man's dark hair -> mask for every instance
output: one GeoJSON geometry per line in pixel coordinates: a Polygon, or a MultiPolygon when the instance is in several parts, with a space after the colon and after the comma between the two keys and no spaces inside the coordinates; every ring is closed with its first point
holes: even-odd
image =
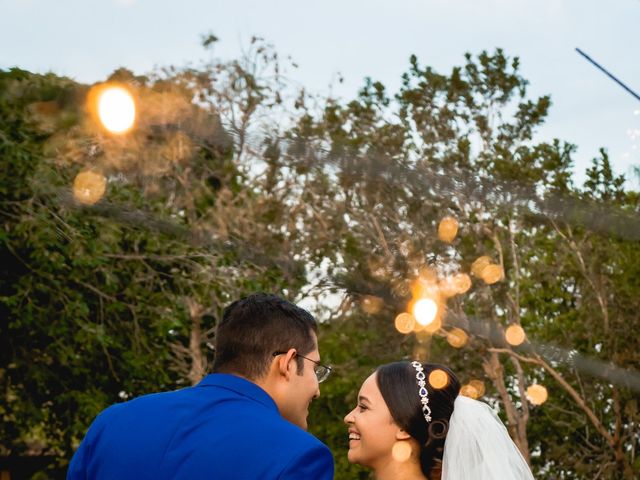
{"type": "MultiPolygon", "coordinates": [[[[305,310],[277,296],[263,293],[256,293],[236,301],[225,308],[222,320],[217,327],[215,341],[215,356],[213,366],[213,373],[235,373],[251,380],[258,379],[267,373],[274,352],[295,348],[300,355],[306,355],[317,347],[312,331],[317,334],[317,325],[313,316],[305,310]]],[[[302,375],[303,365],[302,358],[297,358],[297,373],[302,375]]]]}
{"type": "Polygon", "coordinates": [[[383,365],[377,369],[376,380],[381,393],[396,424],[420,443],[420,462],[423,473],[429,478],[440,479],[444,445],[449,428],[449,421],[454,409],[454,403],[459,393],[461,385],[453,372],[447,366],[435,364],[422,363],[424,373],[426,378],[435,370],[442,370],[447,376],[447,384],[441,388],[435,388],[427,381],[426,388],[428,392],[432,421],[427,425],[422,409],[416,378],[416,371],[409,361],[403,361],[383,365]]]}

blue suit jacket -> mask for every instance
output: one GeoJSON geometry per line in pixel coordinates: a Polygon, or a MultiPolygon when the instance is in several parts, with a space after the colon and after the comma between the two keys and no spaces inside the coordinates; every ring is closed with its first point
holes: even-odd
{"type": "Polygon", "coordinates": [[[267,393],[255,384],[239,377],[225,374],[211,374],[196,386],[176,391],[149,395],[109,407],[96,418],[72,460],[67,473],[67,480],[88,479],[232,479],[245,480],[268,479],[333,479],[333,459],[327,447],[313,436],[282,418],[275,403],[267,393]]]}

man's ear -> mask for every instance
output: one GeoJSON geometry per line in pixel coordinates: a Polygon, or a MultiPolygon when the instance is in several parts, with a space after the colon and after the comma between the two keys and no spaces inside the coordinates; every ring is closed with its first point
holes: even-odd
{"type": "Polygon", "coordinates": [[[396,433],[396,440],[407,440],[411,438],[411,437],[407,432],[402,429],[399,428],[396,433]]]}
{"type": "Polygon", "coordinates": [[[297,353],[296,349],[291,348],[284,354],[278,356],[277,361],[277,369],[279,374],[283,376],[288,380],[293,372],[292,373],[292,368],[295,368],[295,362],[293,363],[291,362],[295,357],[297,353]]]}

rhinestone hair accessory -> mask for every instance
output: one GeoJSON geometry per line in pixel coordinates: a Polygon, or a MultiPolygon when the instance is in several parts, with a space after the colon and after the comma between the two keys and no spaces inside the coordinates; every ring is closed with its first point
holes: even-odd
{"type": "Polygon", "coordinates": [[[427,423],[430,423],[432,420],[431,414],[431,410],[429,406],[429,402],[428,393],[426,386],[426,376],[422,364],[416,361],[412,361],[411,364],[416,370],[416,378],[417,384],[419,388],[418,393],[420,397],[420,401],[422,405],[422,409],[424,417],[427,423]]]}

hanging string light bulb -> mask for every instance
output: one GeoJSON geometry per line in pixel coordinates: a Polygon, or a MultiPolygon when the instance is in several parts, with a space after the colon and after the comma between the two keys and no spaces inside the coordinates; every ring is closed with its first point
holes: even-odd
{"type": "Polygon", "coordinates": [[[429,374],[428,379],[429,384],[435,389],[441,389],[446,387],[449,382],[449,378],[446,372],[440,369],[435,369],[429,374]]]}
{"type": "Polygon", "coordinates": [[[447,341],[452,347],[457,348],[461,348],[465,346],[468,341],[468,336],[465,331],[459,328],[455,327],[447,333],[447,341]]]}
{"type": "Polygon", "coordinates": [[[489,256],[481,256],[472,263],[471,267],[471,271],[474,276],[481,279],[482,270],[493,262],[489,256]]]}
{"type": "Polygon", "coordinates": [[[499,265],[495,264],[491,264],[483,268],[480,275],[483,280],[489,285],[496,283],[503,279],[504,275],[503,268],[499,265]]]}
{"type": "Polygon", "coordinates": [[[521,345],[524,341],[526,337],[525,331],[520,325],[516,324],[511,324],[505,331],[505,338],[508,343],[513,346],[517,346],[521,345]]]}
{"type": "Polygon", "coordinates": [[[531,384],[527,389],[526,394],[528,401],[534,405],[540,405],[544,403],[548,398],[548,392],[546,388],[542,385],[538,384],[531,384]]]}
{"type": "Polygon", "coordinates": [[[414,330],[416,322],[414,316],[408,313],[404,312],[396,316],[395,321],[395,327],[397,331],[403,334],[409,334],[414,330]]]}
{"type": "Polygon", "coordinates": [[[73,187],[73,194],[75,199],[80,203],[86,205],[93,205],[99,201],[103,196],[106,190],[107,179],[103,175],[97,172],[89,170],[85,170],[77,174],[74,180],[73,187]]]}
{"type": "Polygon", "coordinates": [[[136,115],[136,109],[132,94],[126,88],[119,86],[110,86],[102,90],[98,96],[98,102],[97,109],[99,118],[103,126],[110,132],[116,134],[121,134],[130,130],[134,123],[136,115]]]}
{"type": "Polygon", "coordinates": [[[439,224],[438,229],[438,238],[442,241],[447,243],[451,243],[455,238],[457,234],[459,225],[457,220],[453,217],[447,216],[442,219],[439,224]]]}
{"type": "Polygon", "coordinates": [[[426,326],[432,323],[435,319],[438,312],[438,306],[436,301],[430,298],[423,298],[416,301],[413,307],[413,315],[418,323],[422,326],[426,326]]]}

